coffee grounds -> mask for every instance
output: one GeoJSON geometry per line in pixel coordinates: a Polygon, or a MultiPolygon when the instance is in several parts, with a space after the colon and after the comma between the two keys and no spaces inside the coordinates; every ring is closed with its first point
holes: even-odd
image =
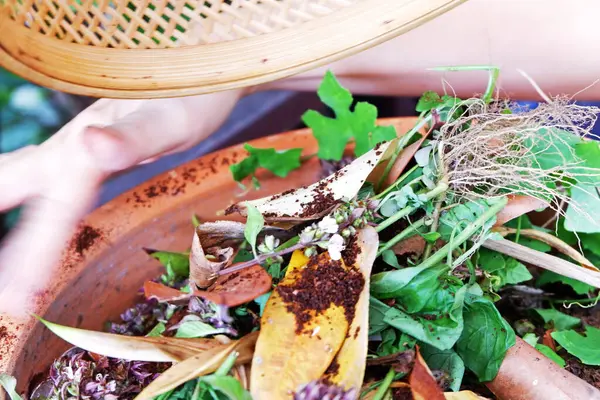
{"type": "Polygon", "coordinates": [[[289,284],[281,283],[276,289],[284,302],[288,311],[294,314],[296,318],[296,334],[303,333],[305,325],[309,322],[313,313],[321,314],[333,304],[344,308],[346,320],[351,323],[355,314],[355,307],[365,283],[364,277],[354,266],[350,266],[345,269],[339,261],[332,260],[324,253],[319,256],[315,256],[310,259],[307,266],[301,270],[296,280],[289,284]]]}
{"type": "Polygon", "coordinates": [[[346,265],[355,265],[358,256],[361,252],[361,248],[358,244],[357,236],[354,235],[349,238],[345,249],[342,253],[342,257],[346,265]]]}

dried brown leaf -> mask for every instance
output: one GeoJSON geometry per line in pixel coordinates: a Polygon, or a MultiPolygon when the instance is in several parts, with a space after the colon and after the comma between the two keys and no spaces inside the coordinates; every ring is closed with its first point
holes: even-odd
{"type": "Polygon", "coordinates": [[[542,200],[530,196],[520,195],[510,195],[508,198],[508,202],[504,208],[497,214],[495,226],[502,226],[509,221],[536,210],[548,207],[548,203],[542,200]]]}
{"type": "Polygon", "coordinates": [[[227,210],[228,214],[236,212],[246,216],[245,204],[250,204],[255,206],[265,218],[266,221],[286,221],[297,222],[320,218],[329,212],[338,202],[354,198],[371,172],[376,166],[389,146],[389,142],[382,144],[360,157],[344,168],[328,177],[312,185],[271,196],[234,205],[227,210]]]}
{"type": "Polygon", "coordinates": [[[444,394],[439,387],[430,370],[426,363],[422,357],[417,346],[416,349],[416,357],[412,372],[409,376],[409,382],[414,400],[445,400],[444,394]]]}
{"type": "Polygon", "coordinates": [[[162,374],[142,391],[134,400],[141,400],[152,399],[155,397],[167,392],[192,379],[209,374],[217,370],[219,367],[232,352],[238,352],[235,365],[242,365],[247,363],[251,360],[258,335],[258,332],[254,332],[247,335],[238,341],[234,341],[228,344],[223,344],[190,357],[181,362],[176,364],[162,374]]]}

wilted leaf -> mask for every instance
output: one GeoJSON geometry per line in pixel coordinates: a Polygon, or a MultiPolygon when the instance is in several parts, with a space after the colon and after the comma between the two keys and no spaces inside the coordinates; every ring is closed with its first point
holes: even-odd
{"type": "Polygon", "coordinates": [[[247,213],[245,205],[249,204],[255,206],[268,221],[299,221],[320,218],[331,210],[337,202],[355,197],[369,175],[381,158],[389,145],[385,143],[370,151],[354,161],[344,168],[329,177],[309,186],[296,189],[292,191],[242,203],[228,208],[227,213],[240,212],[243,216],[247,213]]]}
{"type": "Polygon", "coordinates": [[[242,305],[255,299],[267,292],[271,289],[272,279],[270,275],[259,265],[255,265],[234,273],[221,275],[213,285],[207,290],[199,290],[195,289],[190,293],[185,293],[175,289],[148,280],[144,285],[144,290],[146,298],[154,298],[161,302],[176,302],[186,300],[193,296],[202,297],[216,304],[232,307],[242,305]]]}
{"type": "Polygon", "coordinates": [[[0,386],[2,386],[9,396],[11,400],[23,400],[21,396],[16,392],[16,385],[17,383],[15,378],[11,376],[4,374],[0,374],[0,386]]]}
{"type": "Polygon", "coordinates": [[[328,375],[330,381],[348,390],[353,388],[357,389],[361,387],[365,373],[368,339],[369,317],[369,279],[372,267],[376,257],[379,242],[378,233],[371,227],[366,227],[357,234],[357,244],[361,250],[356,260],[355,266],[364,275],[365,283],[356,306],[354,316],[348,331],[348,335],[334,361],[339,367],[335,373],[328,375]]]}
{"type": "Polygon", "coordinates": [[[549,204],[545,201],[530,196],[520,195],[512,195],[508,197],[508,201],[506,205],[496,216],[496,221],[495,226],[502,226],[507,222],[522,215],[524,215],[532,211],[548,207],[549,204]]]}
{"type": "Polygon", "coordinates": [[[190,282],[201,288],[207,287],[215,281],[218,272],[225,267],[231,264],[234,254],[233,248],[229,247],[225,248],[216,247],[204,249],[200,239],[199,232],[195,230],[193,238],[191,250],[189,258],[190,262],[190,282]],[[207,254],[211,256],[211,260],[207,259],[207,254]]]}
{"type": "Polygon", "coordinates": [[[189,339],[162,337],[134,337],[87,330],[59,325],[40,318],[38,319],[55,334],[67,342],[84,350],[104,356],[129,360],[153,362],[177,362],[197,354],[214,348],[220,345],[220,342],[214,339],[189,339]]]}
{"type": "Polygon", "coordinates": [[[251,360],[256,340],[258,336],[258,332],[254,332],[247,335],[241,339],[228,344],[223,344],[188,358],[183,361],[176,364],[162,374],[142,391],[134,400],[141,400],[152,399],[161,394],[169,391],[190,380],[216,371],[226,358],[234,351],[240,353],[236,359],[236,365],[243,365],[251,360]]]}
{"type": "Polygon", "coordinates": [[[415,154],[420,148],[423,143],[428,136],[431,131],[423,132],[421,139],[403,149],[396,160],[391,168],[382,188],[383,190],[393,184],[399,178],[413,158],[415,154]]]}
{"type": "Polygon", "coordinates": [[[194,294],[209,300],[217,304],[233,307],[241,305],[251,301],[266,293],[271,289],[272,283],[272,277],[259,265],[255,265],[234,273],[222,275],[218,278],[214,285],[210,287],[208,291],[195,291],[194,294]]]}
{"type": "Polygon", "coordinates": [[[429,368],[425,362],[419,351],[419,347],[417,345],[416,357],[412,372],[409,376],[409,382],[414,400],[445,400],[444,395],[433,377],[429,368]]]}
{"type": "MultiPolygon", "coordinates": [[[[320,275],[318,281],[322,288],[320,292],[308,287],[299,286],[301,281],[310,284],[306,274],[312,274],[319,268],[328,268],[333,264],[326,251],[317,257],[318,265],[308,266],[309,259],[299,250],[293,253],[284,278],[270,296],[261,319],[261,328],[252,365],[251,390],[254,398],[271,400],[290,399],[290,394],[303,385],[320,378],[329,366],[342,345],[348,332],[349,323],[346,317],[344,308],[331,303],[317,312],[312,311],[311,307],[299,299],[308,299],[317,302],[317,296],[329,297],[333,294],[329,291],[340,289],[327,284],[328,275],[320,275]],[[290,305],[288,294],[294,294],[300,297],[290,305]]],[[[314,276],[311,284],[316,284],[314,276]]]]}

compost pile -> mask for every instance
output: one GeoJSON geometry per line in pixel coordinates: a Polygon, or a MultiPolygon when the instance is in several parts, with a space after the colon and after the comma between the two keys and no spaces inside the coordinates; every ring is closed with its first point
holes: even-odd
{"type": "Polygon", "coordinates": [[[219,221],[196,224],[189,252],[148,251],[166,267],[163,276],[144,285],[144,300],[122,314],[122,321],[110,324],[110,333],[86,331],[43,321],[49,329],[76,347],[57,360],[32,397],[36,399],[384,399],[463,399],[496,398],[483,384],[496,378],[503,361],[519,337],[560,366],[600,388],[598,342],[600,338],[598,302],[600,247],[600,145],[586,139],[599,111],[558,98],[531,110],[493,99],[496,71],[492,70],[489,86],[482,96],[467,99],[427,92],[418,102],[419,121],[409,132],[397,132],[395,126],[377,126],[377,109],[368,103],[356,103],[331,73],[327,73],[317,93],[336,114],[332,119],[311,110],[303,116],[319,144],[318,155],[302,154],[302,149],[261,149],[246,145],[248,158],[231,167],[234,179],[245,185],[261,186],[254,172],[264,167],[282,179],[312,156],[321,159],[327,176],[317,183],[260,199],[232,204],[224,213],[243,217],[246,222],[219,221]]]}

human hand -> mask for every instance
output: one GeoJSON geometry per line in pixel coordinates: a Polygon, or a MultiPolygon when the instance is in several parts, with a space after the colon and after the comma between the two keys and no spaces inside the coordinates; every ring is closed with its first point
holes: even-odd
{"type": "Polygon", "coordinates": [[[25,203],[25,208],[21,220],[0,248],[0,314],[21,315],[28,311],[33,295],[45,286],[80,220],[93,205],[99,185],[110,174],[170,153],[182,150],[196,144],[211,133],[222,123],[242,93],[238,91],[178,99],[150,100],[100,100],[85,110],[47,141],[38,146],[31,146],[0,156],[0,212],[25,203]]]}

